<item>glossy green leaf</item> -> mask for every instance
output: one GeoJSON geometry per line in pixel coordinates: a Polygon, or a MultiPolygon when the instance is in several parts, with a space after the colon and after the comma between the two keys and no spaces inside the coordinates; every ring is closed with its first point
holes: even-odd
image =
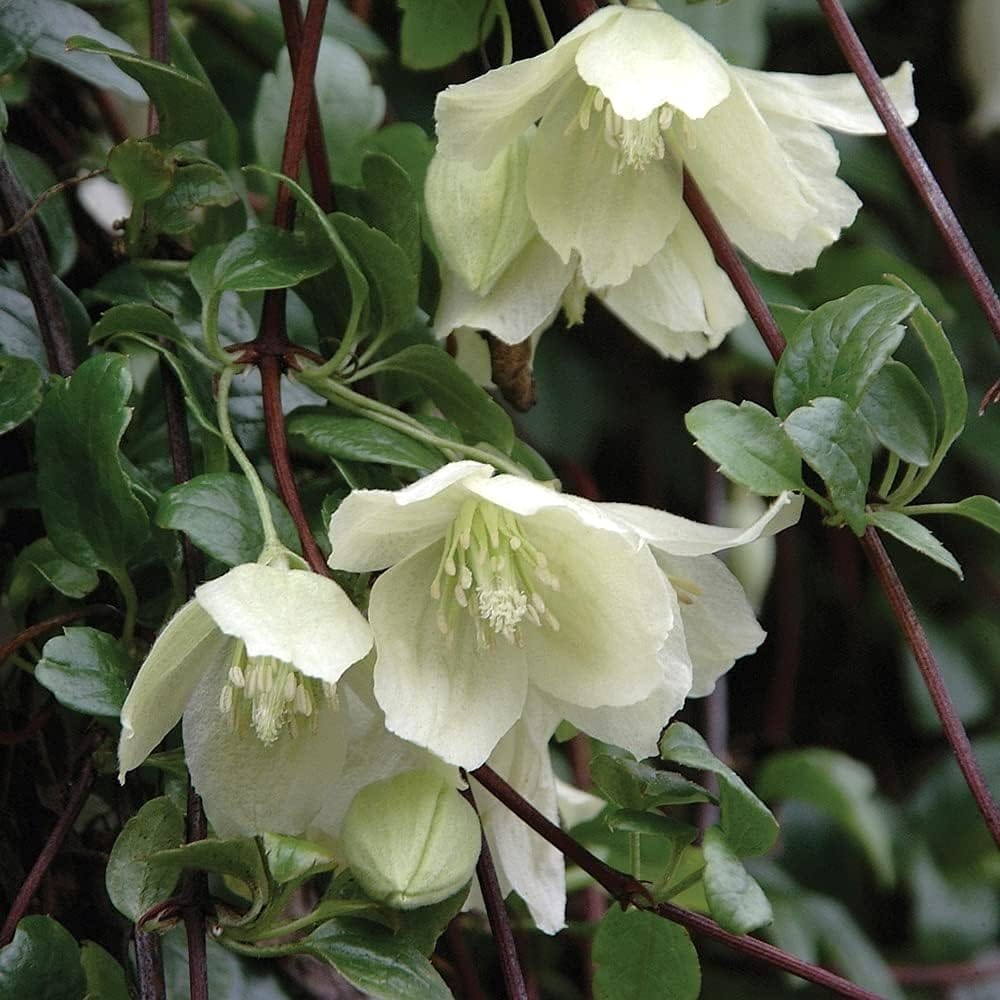
{"type": "Polygon", "coordinates": [[[701,736],[685,723],[674,722],[666,730],[660,740],[660,753],[662,758],[688,767],[716,774],[719,780],[719,799],[721,810],[721,827],[730,848],[741,858],[764,853],[775,843],[779,826],[770,811],[734,771],[714,756],[701,736]]]}
{"type": "Polygon", "coordinates": [[[66,46],[71,50],[106,55],[125,73],[140,84],[157,108],[159,119],[159,138],[166,146],[173,146],[183,141],[201,139],[223,128],[228,117],[215,92],[199,79],[172,66],[132,52],[110,47],[92,39],[81,36],[67,38],[66,46]]]}
{"type": "Polygon", "coordinates": [[[48,363],[31,300],[24,293],[13,288],[0,286],[0,352],[10,357],[28,359],[34,362],[43,374],[48,374],[48,363]]]}
{"type": "Polygon", "coordinates": [[[497,447],[505,454],[510,454],[514,440],[514,430],[509,416],[456,363],[443,349],[430,345],[415,345],[371,366],[368,370],[373,374],[380,372],[398,372],[417,382],[424,393],[431,398],[444,415],[464,432],[472,441],[484,441],[497,447]]]}
{"type": "Polygon", "coordinates": [[[696,1000],[701,992],[701,973],[697,953],[686,930],[650,912],[635,910],[622,911],[618,906],[612,906],[601,921],[594,939],[592,956],[597,968],[593,981],[594,1000],[696,1000]]]}
{"type": "Polygon", "coordinates": [[[951,504],[934,504],[934,513],[958,515],[974,521],[1000,534],[1000,501],[992,497],[983,495],[976,495],[951,504]]]}
{"type": "Polygon", "coordinates": [[[182,165],[175,171],[170,188],[160,196],[146,205],[147,217],[155,231],[172,235],[183,234],[194,228],[199,222],[195,209],[211,206],[229,206],[239,199],[227,174],[217,164],[200,162],[182,165]]]}
{"type": "Polygon", "coordinates": [[[704,890],[714,919],[728,931],[738,934],[746,934],[769,923],[773,917],[771,906],[763,891],[730,848],[721,830],[717,827],[711,827],[705,831],[702,844],[705,867],[703,875],[704,890]]]}
{"type": "Polygon", "coordinates": [[[133,302],[114,306],[106,311],[92,327],[89,338],[91,343],[98,343],[122,334],[139,333],[166,339],[179,344],[186,339],[172,318],[164,311],[152,305],[138,302],[133,302]]]}
{"type": "Polygon", "coordinates": [[[113,636],[89,627],[66,627],[63,635],[53,637],[46,642],[35,672],[37,681],[52,692],[60,703],[76,712],[103,717],[117,717],[128,692],[131,664],[121,645],[113,636]]]}
{"type": "Polygon", "coordinates": [[[416,948],[421,954],[429,956],[434,950],[438,939],[450,922],[463,908],[469,897],[469,890],[466,885],[453,895],[437,903],[408,910],[403,910],[386,907],[381,910],[378,919],[383,919],[393,932],[395,939],[416,948]]]}
{"type": "Polygon", "coordinates": [[[596,791],[610,802],[627,810],[646,810],[662,805],[677,805],[701,802],[714,801],[714,797],[699,785],[675,773],[657,769],[646,763],[634,761],[629,758],[603,755],[594,756],[591,765],[591,773],[596,791]]]}
{"type": "Polygon", "coordinates": [[[365,157],[372,152],[382,153],[392,158],[406,173],[419,204],[423,203],[424,185],[428,166],[434,154],[435,143],[420,126],[412,122],[394,122],[362,137],[352,150],[347,151],[341,169],[346,183],[358,184],[362,182],[361,164],[365,157]]]}
{"type": "Polygon", "coordinates": [[[41,404],[42,398],[42,374],[36,364],[31,360],[0,355],[0,435],[5,434],[31,418],[41,404]]]}
{"type": "Polygon", "coordinates": [[[816,309],[798,327],[777,365],[774,384],[774,400],[777,413],[782,418],[819,397],[837,397],[853,408],[859,405],[869,384],[902,340],[905,330],[901,323],[919,305],[919,299],[911,292],[880,286],[866,286],[816,309]]]}
{"type": "Polygon", "coordinates": [[[910,368],[897,361],[888,360],[872,380],[861,403],[860,411],[879,442],[906,462],[923,467],[930,463],[937,441],[937,417],[933,401],[910,368]]]}
{"type": "Polygon", "coordinates": [[[870,440],[864,419],[842,400],[828,396],[822,396],[795,410],[784,420],[784,429],[806,462],[825,481],[831,501],[857,536],[863,534],[867,523],[865,509],[866,495],[871,472],[872,457],[870,440]]]}
{"type": "Polygon", "coordinates": [[[55,589],[66,596],[79,599],[92,592],[98,586],[99,580],[97,572],[90,568],[79,566],[71,562],[58,553],[48,538],[42,538],[37,540],[22,550],[18,558],[29,565],[55,589]]]}
{"type": "Polygon", "coordinates": [[[656,812],[625,809],[609,811],[604,818],[609,829],[614,832],[624,832],[661,837],[687,844],[693,842],[698,832],[695,827],[656,812]]]}
{"type": "Polygon", "coordinates": [[[768,758],[759,772],[756,786],[761,795],[768,800],[797,799],[811,803],[840,825],[864,851],[882,885],[891,884],[894,879],[891,834],[886,815],[875,799],[875,779],[869,767],[840,752],[823,748],[809,748],[778,753],[768,758]]]}
{"type": "Polygon", "coordinates": [[[160,196],[170,188],[176,167],[174,161],[166,156],[160,147],[147,140],[128,138],[111,148],[108,154],[108,167],[117,183],[125,190],[134,203],[141,203],[160,196]]]}
{"type": "MultiPolygon", "coordinates": [[[[231,473],[207,473],[167,490],[158,500],[154,522],[162,528],[184,531],[198,548],[229,567],[257,560],[263,548],[264,536],[252,491],[244,477],[231,473]]],[[[267,491],[272,516],[282,543],[294,551],[299,552],[299,542],[294,523],[286,508],[274,494],[267,491]]]]}
{"type": "Polygon", "coordinates": [[[265,833],[260,838],[268,870],[277,885],[300,880],[313,874],[333,869],[337,863],[335,855],[324,846],[304,839],[281,834],[265,833]]]}
{"type": "Polygon", "coordinates": [[[303,408],[296,409],[289,417],[286,425],[290,441],[311,451],[341,459],[401,466],[427,472],[444,465],[445,459],[439,451],[421,443],[401,432],[365,418],[341,416],[329,408],[303,408]]]}
{"type": "Polygon", "coordinates": [[[425,70],[446,66],[455,61],[463,53],[476,50],[490,36],[496,17],[493,0],[397,0],[397,5],[403,12],[401,31],[401,57],[403,64],[412,69],[425,70]]]}
{"type": "Polygon", "coordinates": [[[739,405],[723,400],[711,400],[696,406],[687,413],[684,424],[695,439],[696,446],[719,465],[720,471],[728,478],[764,496],[776,495],[786,490],[800,490],[804,487],[801,475],[801,458],[773,415],[753,402],[745,401],[739,405]]]}
{"type": "Polygon", "coordinates": [[[158,851],[177,847],[184,842],[185,832],[184,818],[175,805],[166,796],[147,801],[135,816],[128,820],[115,842],[110,855],[106,871],[106,887],[112,903],[123,915],[134,922],[153,905],[169,897],[178,880],[179,869],[150,864],[149,858],[158,851]]]}
{"type": "Polygon", "coordinates": [[[86,983],[77,943],[69,931],[48,916],[32,915],[21,919],[10,943],[0,949],[0,996],[14,1000],[25,998],[32,1000],[83,1000],[86,983]]]}
{"type": "Polygon", "coordinates": [[[39,498],[48,536],[61,554],[76,564],[121,574],[130,558],[138,552],[149,537],[148,516],[122,468],[118,445],[132,414],[126,405],[133,382],[124,356],[104,353],[85,361],[70,378],[53,384],[38,412],[36,434],[39,498]]]}
{"type": "Polygon", "coordinates": [[[962,580],[963,573],[957,560],[929,529],[919,522],[903,513],[885,510],[879,510],[868,513],[868,519],[871,524],[955,573],[962,580]]]}
{"type": "Polygon", "coordinates": [[[211,281],[214,291],[255,291],[291,287],[328,269],[335,262],[332,252],[318,241],[305,239],[301,234],[293,233],[270,226],[260,226],[242,233],[229,243],[215,261],[211,281]]]}
{"type": "Polygon", "coordinates": [[[84,941],[80,951],[80,960],[86,977],[86,992],[84,1000],[130,1000],[124,969],[104,948],[92,941],[84,941]]]}
{"type": "Polygon", "coordinates": [[[428,959],[411,945],[396,940],[390,932],[376,925],[348,919],[336,919],[321,925],[300,943],[299,950],[333,966],[355,987],[374,1000],[449,1000],[451,993],[428,959]]]}

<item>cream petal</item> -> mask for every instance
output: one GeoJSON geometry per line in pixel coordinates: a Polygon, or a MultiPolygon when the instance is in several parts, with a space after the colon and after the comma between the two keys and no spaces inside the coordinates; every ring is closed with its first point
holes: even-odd
{"type": "Polygon", "coordinates": [[[335,684],[347,668],[367,654],[373,643],[371,631],[363,617],[335,582],[310,571],[292,570],[258,564],[246,564],[234,568],[223,576],[196,589],[196,600],[212,617],[222,631],[244,641],[248,656],[272,656],[291,664],[308,676],[335,684]]]}
{"type": "Polygon", "coordinates": [[[238,837],[270,832],[301,836],[308,833],[327,796],[338,793],[338,774],[344,759],[347,727],[343,714],[323,700],[314,713],[316,731],[311,720],[301,719],[297,736],[284,732],[274,744],[265,744],[251,731],[241,734],[234,732],[219,709],[220,693],[228,678],[225,669],[206,673],[185,710],[183,728],[185,753],[193,784],[204,801],[206,813],[218,837],[238,837]]]}
{"type": "Polygon", "coordinates": [[[428,749],[450,763],[472,769],[483,763],[500,739],[521,714],[527,690],[526,651],[498,637],[493,648],[477,644],[475,624],[467,613],[460,610],[447,636],[442,634],[437,624],[438,603],[429,593],[442,553],[442,545],[433,545],[390,568],[376,581],[371,594],[369,617],[376,637],[378,658],[375,669],[375,695],[386,717],[386,726],[399,736],[428,749]]]}
{"type": "Polygon", "coordinates": [[[664,247],[648,264],[635,270],[626,283],[608,289],[600,295],[606,306],[638,335],[665,356],[678,360],[688,357],[700,357],[720,343],[726,334],[745,319],[745,310],[728,277],[716,263],[710,246],[686,207],[664,247]]]}
{"type": "Polygon", "coordinates": [[[119,778],[123,781],[126,773],[141,764],[180,719],[193,692],[204,674],[216,671],[223,675],[228,667],[227,652],[233,641],[221,633],[212,619],[196,601],[190,601],[173,616],[156,640],[137,675],[121,710],[122,732],[119,745],[119,778]]]}
{"type": "Polygon", "coordinates": [[[683,557],[657,553],[657,561],[661,568],[688,597],[679,605],[687,646],[693,668],[693,677],[690,696],[697,697],[711,693],[719,676],[732,667],[736,659],[752,652],[761,644],[766,634],[758,623],[740,583],[716,556],[683,557]]]}
{"type": "Polygon", "coordinates": [[[535,236],[485,295],[478,295],[456,274],[446,267],[442,271],[442,290],[434,320],[434,332],[441,339],[458,328],[467,327],[487,331],[506,343],[519,343],[544,330],[552,323],[558,311],[563,293],[572,278],[575,263],[562,261],[557,253],[540,237],[535,236]]]}
{"type": "Polygon", "coordinates": [[[787,491],[779,495],[769,506],[763,515],[746,528],[730,528],[697,522],[649,507],[618,503],[599,504],[606,513],[625,522],[634,530],[655,550],[678,556],[700,556],[746,544],[760,537],[770,536],[796,523],[801,513],[804,498],[799,494],[787,491]]]}
{"type": "Polygon", "coordinates": [[[468,493],[468,483],[493,475],[492,467],[478,462],[462,461],[450,463],[400,490],[354,490],[343,502],[331,518],[329,532],[332,551],[329,561],[331,568],[355,572],[384,569],[443,537],[468,493]]]}
{"type": "Polygon", "coordinates": [[[671,105],[692,118],[701,118],[729,94],[730,82],[726,64],[716,50],[685,24],[662,12],[630,9],[623,16],[585,38],[576,55],[576,68],[585,82],[601,91],[621,118],[644,119],[662,105],[671,105]]]}
{"type": "Polygon", "coordinates": [[[607,805],[606,801],[567,782],[557,777],[555,780],[559,814],[561,823],[568,830],[575,826],[593,819],[600,814],[607,805]]]}
{"type": "Polygon", "coordinates": [[[575,76],[573,59],[580,44],[589,34],[619,18],[623,12],[620,8],[605,8],[592,15],[561,39],[554,48],[538,56],[498,68],[465,84],[450,86],[438,95],[435,106],[439,152],[449,158],[467,160],[480,167],[486,167],[501,149],[514,141],[533,123],[541,117],[554,94],[567,78],[575,76]]]}
{"type": "Polygon", "coordinates": [[[526,627],[524,635],[531,681],[549,695],[585,708],[630,704],[645,698],[659,684],[661,671],[656,657],[673,624],[667,587],[648,549],[635,550],[633,538],[612,531],[594,530],[566,511],[547,510],[521,522],[527,540],[546,556],[549,571],[559,580],[559,591],[541,586],[540,594],[560,625],[558,631],[547,625],[526,627]]]}
{"type": "Polygon", "coordinates": [[[567,263],[576,250],[584,282],[593,289],[623,283],[635,268],[648,262],[663,246],[679,217],[682,201],[680,163],[668,153],[664,160],[651,163],[641,170],[626,167],[616,173],[619,152],[606,141],[602,117],[594,110],[588,129],[580,128],[579,111],[587,93],[580,83],[566,89],[545,115],[532,146],[528,168],[527,191],[529,208],[542,236],[567,263]]]}
{"type": "MultiPolygon", "coordinates": [[[[852,134],[884,134],[883,126],[856,76],[849,74],[822,76],[769,72],[731,67],[731,71],[744,87],[749,97],[766,117],[772,113],[812,122],[825,128],[852,134]]],[[[893,76],[882,79],[905,124],[912,125],[918,116],[912,81],[913,66],[905,61],[893,76]]]]}

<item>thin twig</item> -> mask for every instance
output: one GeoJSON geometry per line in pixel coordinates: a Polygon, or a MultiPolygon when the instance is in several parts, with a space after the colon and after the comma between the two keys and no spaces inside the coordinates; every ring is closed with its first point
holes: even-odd
{"type": "Polygon", "coordinates": [[[112,606],[104,604],[92,604],[71,610],[51,617],[26,628],[0,645],[0,665],[4,662],[20,648],[48,633],[80,619],[88,617],[115,615],[122,613],[112,606]]]}
{"type": "Polygon", "coordinates": [[[1000,341],[1000,301],[985,271],[945,195],[899,114],[870,57],[839,0],[816,0],[843,55],[860,82],[886,130],[887,137],[905,171],[912,182],[953,258],[963,274],[986,317],[996,337],[1000,341]]]}
{"type": "Polygon", "coordinates": [[[970,960],[966,962],[929,965],[905,964],[892,964],[891,969],[894,977],[901,985],[922,987],[931,986],[947,987],[975,981],[986,978],[994,979],[1000,976],[1000,959],[994,955],[970,960]]]}
{"type": "Polygon", "coordinates": [[[54,184],[40,193],[28,207],[23,215],[7,228],[0,230],[0,239],[12,237],[21,232],[46,202],[56,195],[87,180],[100,176],[108,172],[106,167],[93,170],[81,175],[65,179],[54,184]]]}

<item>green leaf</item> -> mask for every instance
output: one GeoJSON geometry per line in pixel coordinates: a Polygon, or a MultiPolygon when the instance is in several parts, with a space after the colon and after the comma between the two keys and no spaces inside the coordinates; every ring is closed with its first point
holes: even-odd
{"type": "Polygon", "coordinates": [[[77,943],[66,929],[50,917],[38,915],[24,917],[19,923],[12,941],[0,950],[0,996],[7,998],[30,998],[34,1000],[81,1000],[87,987],[77,943]]]}
{"type": "Polygon", "coordinates": [[[211,282],[214,291],[255,291],[291,287],[328,269],[335,262],[332,252],[318,241],[271,226],[260,226],[254,229],[243,232],[229,243],[215,261],[211,282]]]}
{"type": "Polygon", "coordinates": [[[337,864],[336,857],[324,846],[304,839],[281,834],[266,833],[260,836],[260,841],[271,877],[278,885],[303,879],[319,872],[332,870],[337,864]]]}
{"type": "Polygon", "coordinates": [[[786,490],[801,490],[804,486],[801,476],[801,458],[784,433],[778,420],[769,412],[753,402],[745,401],[739,405],[723,400],[711,400],[696,406],[687,413],[684,424],[695,438],[697,447],[719,465],[720,471],[728,478],[764,496],[776,495],[786,490]]]}
{"type": "Polygon", "coordinates": [[[110,47],[95,40],[80,36],[72,36],[66,42],[67,49],[106,55],[124,72],[139,83],[156,106],[159,118],[159,139],[168,147],[184,141],[204,138],[224,128],[228,117],[215,92],[199,79],[170,65],[120,49],[110,47]]]}
{"type": "Polygon", "coordinates": [[[1000,534],[1000,501],[992,497],[983,495],[976,495],[951,504],[934,504],[934,513],[958,515],[972,520],[1000,534]]]}
{"type": "MultiPolygon", "coordinates": [[[[75,226],[64,191],[60,191],[53,196],[49,196],[41,203],[36,215],[45,233],[53,271],[58,275],[64,274],[71,269],[77,258],[78,246],[75,226]]],[[[6,153],[29,200],[33,202],[60,181],[45,161],[38,156],[9,142],[6,146],[6,153]]]]}
{"type": "Polygon", "coordinates": [[[740,858],[764,853],[775,843],[779,826],[770,811],[735,772],[713,755],[704,740],[695,730],[683,723],[675,722],[667,728],[660,740],[660,753],[662,758],[692,768],[711,772],[717,775],[720,789],[721,825],[729,846],[740,858]]]}
{"type": "Polygon", "coordinates": [[[376,925],[348,919],[335,919],[323,924],[300,942],[297,949],[333,966],[355,987],[376,1000],[450,1000],[451,993],[429,961],[414,946],[395,940],[390,932],[376,925]]]}
{"type": "Polygon", "coordinates": [[[108,154],[108,166],[114,178],[136,205],[140,206],[146,201],[157,197],[167,191],[171,185],[175,169],[174,160],[168,160],[161,148],[149,141],[129,138],[111,148],[108,154]]]}
{"type": "Polygon", "coordinates": [[[784,422],[784,428],[806,462],[824,481],[833,504],[857,536],[863,534],[867,523],[865,505],[872,460],[871,445],[865,420],[839,398],[822,396],[793,411],[784,422]]]}
{"type": "Polygon", "coordinates": [[[199,162],[180,166],[175,172],[170,188],[158,198],[147,203],[146,210],[151,226],[155,231],[172,235],[183,234],[194,228],[200,220],[193,213],[196,208],[208,206],[227,206],[235,203],[239,197],[225,171],[216,164],[199,162]]]}
{"type": "Polygon", "coordinates": [[[514,441],[514,430],[509,416],[456,363],[443,349],[430,345],[414,345],[369,367],[369,373],[392,371],[405,375],[416,381],[446,417],[462,430],[471,440],[488,442],[498,448],[505,454],[510,454],[514,441]]]}
{"type": "MultiPolygon", "coordinates": [[[[158,527],[186,532],[196,546],[210,556],[229,566],[255,561],[263,550],[264,536],[252,490],[243,476],[231,473],[207,473],[171,488],[159,497],[154,519],[158,527]]],[[[281,542],[294,551],[299,552],[298,535],[290,515],[280,500],[271,491],[266,491],[272,516],[281,542]]]]}
{"type": "Polygon", "coordinates": [[[860,412],[880,443],[904,461],[922,467],[930,463],[937,440],[937,418],[933,401],[910,368],[900,362],[889,360],[872,380],[860,406],[860,412]]]}
{"type": "Polygon", "coordinates": [[[676,805],[714,801],[714,797],[701,786],[675,773],[657,769],[648,764],[631,760],[627,758],[598,755],[591,761],[591,773],[596,790],[609,801],[628,810],[646,810],[662,805],[676,805]]]}
{"type": "Polygon", "coordinates": [[[693,842],[698,832],[696,828],[659,813],[626,809],[620,809],[606,813],[605,822],[612,832],[626,832],[665,838],[684,846],[693,842]]]}
{"type": "Polygon", "coordinates": [[[42,373],[47,375],[49,371],[47,358],[40,334],[32,302],[24,293],[13,288],[0,286],[0,352],[10,357],[28,359],[34,362],[42,373]]]}
{"type": "Polygon", "coordinates": [[[149,800],[125,825],[112,848],[106,871],[106,887],[112,903],[118,911],[134,922],[151,907],[169,897],[178,881],[179,870],[151,864],[149,858],[158,851],[179,846],[184,842],[185,830],[184,818],[174,804],[165,796],[149,800]]]}
{"type": "Polygon", "coordinates": [[[842,400],[853,409],[859,405],[869,384],[902,340],[905,330],[901,323],[919,305],[919,299],[910,291],[895,290],[884,286],[865,286],[816,309],[798,327],[777,365],[774,384],[774,399],[777,413],[782,418],[819,397],[834,397],[842,400]]]}
{"type": "Polygon", "coordinates": [[[304,447],[311,451],[341,459],[399,466],[425,472],[434,470],[446,462],[440,452],[411,438],[404,433],[365,418],[339,416],[328,408],[300,407],[289,416],[286,427],[291,443],[304,447]]]}
{"type": "Polygon", "coordinates": [[[624,911],[612,906],[601,921],[593,942],[593,960],[598,966],[592,985],[595,1000],[698,1000],[701,988],[701,973],[697,954],[686,930],[650,912],[635,910],[624,911]]]}
{"type": "Polygon", "coordinates": [[[496,17],[493,0],[397,0],[397,5],[403,12],[401,31],[401,59],[404,65],[412,69],[423,70],[446,66],[455,61],[463,53],[475,50],[490,36],[496,17]]]}
{"type": "Polygon", "coordinates": [[[133,302],[114,306],[106,311],[92,327],[89,338],[90,343],[98,343],[123,334],[140,333],[154,337],[163,338],[179,345],[187,340],[174,321],[161,309],[145,303],[133,302]]]}
{"type": "Polygon", "coordinates": [[[80,959],[86,978],[86,992],[84,1000],[131,1000],[124,971],[122,967],[104,948],[92,941],[86,941],[81,946],[80,959]]]}
{"type": "Polygon", "coordinates": [[[39,500],[48,535],[58,552],[77,565],[122,573],[130,557],[139,551],[150,535],[147,514],[123,470],[118,446],[132,413],[126,405],[133,382],[124,356],[104,353],[85,361],[70,378],[54,383],[38,412],[36,434],[39,500]]]}
{"type": "Polygon", "coordinates": [[[61,704],[77,712],[102,717],[118,717],[129,688],[130,661],[119,642],[112,635],[87,627],[67,627],[62,636],[55,636],[46,642],[35,672],[37,681],[52,692],[61,704]]]}
{"type": "Polygon", "coordinates": [[[906,514],[887,510],[876,510],[868,514],[868,521],[879,529],[884,531],[915,550],[954,572],[962,580],[963,573],[957,560],[929,529],[906,514]]]}
{"type": "Polygon", "coordinates": [[[773,916],[771,906],[763,891],[730,848],[721,830],[713,826],[705,831],[702,846],[705,865],[703,876],[704,890],[714,919],[725,929],[736,934],[746,934],[771,922],[773,916]]]}
{"type": "Polygon", "coordinates": [[[32,417],[42,403],[42,374],[34,362],[27,359],[0,355],[0,436],[7,433],[32,417]]]}
{"type": "Polygon", "coordinates": [[[23,560],[42,576],[51,586],[66,596],[79,599],[92,592],[98,586],[99,580],[98,574],[92,569],[79,566],[66,559],[57,552],[49,539],[43,538],[35,541],[20,552],[18,559],[23,560]]]}
{"type": "Polygon", "coordinates": [[[885,815],[874,798],[875,779],[868,767],[840,752],[822,748],[811,748],[778,753],[768,758],[760,770],[756,784],[761,795],[767,799],[797,799],[809,802],[841,826],[865,852],[880,882],[888,886],[894,879],[891,832],[885,815]]]}
{"type": "Polygon", "coordinates": [[[380,912],[380,919],[385,919],[398,942],[407,944],[415,948],[423,955],[429,956],[434,950],[438,939],[452,919],[461,911],[469,896],[468,886],[464,886],[453,895],[437,903],[410,910],[402,910],[385,907],[380,912]]]}

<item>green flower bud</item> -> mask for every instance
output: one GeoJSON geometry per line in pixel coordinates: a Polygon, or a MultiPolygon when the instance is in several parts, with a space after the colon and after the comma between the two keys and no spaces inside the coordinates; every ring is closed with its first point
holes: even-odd
{"type": "Polygon", "coordinates": [[[470,880],[480,852],[481,834],[477,814],[449,782],[448,777],[432,769],[406,772],[366,786],[352,800],[341,830],[341,849],[354,875],[368,896],[404,910],[432,904],[451,896],[470,880]]]}

